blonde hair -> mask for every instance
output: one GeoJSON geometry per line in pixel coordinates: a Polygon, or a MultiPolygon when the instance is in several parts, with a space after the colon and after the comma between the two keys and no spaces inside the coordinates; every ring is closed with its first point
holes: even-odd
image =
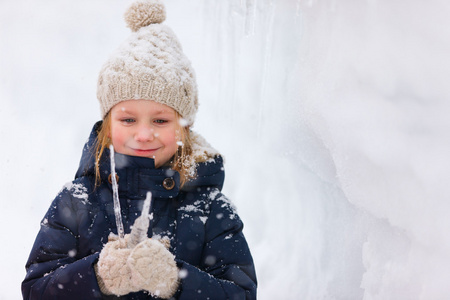
{"type": "MultiPolygon", "coordinates": [[[[195,177],[195,175],[192,171],[190,158],[192,154],[192,140],[188,126],[183,126],[179,125],[179,135],[182,144],[178,148],[171,160],[169,160],[164,166],[169,166],[180,174],[180,181],[181,187],[191,178],[195,177]]],[[[111,132],[111,116],[109,111],[104,119],[100,128],[97,132],[97,137],[95,151],[95,185],[98,186],[101,182],[101,177],[99,164],[101,158],[104,153],[105,149],[111,145],[111,140],[109,136],[111,132]]],[[[179,124],[182,118],[176,110],[175,112],[179,124]]]]}

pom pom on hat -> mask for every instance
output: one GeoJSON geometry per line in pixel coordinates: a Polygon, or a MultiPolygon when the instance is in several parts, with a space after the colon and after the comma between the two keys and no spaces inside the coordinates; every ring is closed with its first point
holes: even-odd
{"type": "Polygon", "coordinates": [[[147,26],[151,24],[162,23],[166,18],[166,13],[165,8],[163,4],[160,0],[143,0],[132,3],[125,13],[124,17],[127,24],[130,29],[134,32],[138,30],[143,27],[147,26]]]}

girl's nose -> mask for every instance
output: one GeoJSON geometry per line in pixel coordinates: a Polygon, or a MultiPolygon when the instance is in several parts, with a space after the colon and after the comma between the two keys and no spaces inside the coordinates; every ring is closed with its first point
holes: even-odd
{"type": "Polygon", "coordinates": [[[136,133],[135,136],[136,141],[140,142],[144,142],[151,141],[154,139],[154,129],[147,126],[141,126],[136,133]]]}

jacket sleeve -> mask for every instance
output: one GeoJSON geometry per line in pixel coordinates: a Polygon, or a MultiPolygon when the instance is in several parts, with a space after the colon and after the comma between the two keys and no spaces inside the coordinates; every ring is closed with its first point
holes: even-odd
{"type": "Polygon", "coordinates": [[[180,270],[181,281],[179,294],[177,298],[181,300],[192,299],[256,299],[256,294],[257,282],[253,260],[245,238],[242,232],[243,226],[242,222],[229,201],[221,193],[217,193],[212,201],[209,218],[206,222],[206,243],[204,246],[201,265],[197,267],[180,260],[176,261],[180,270]]]}
{"type": "Polygon", "coordinates": [[[93,266],[98,259],[98,252],[81,258],[77,252],[78,246],[78,237],[77,213],[72,204],[72,196],[68,190],[64,189],[55,199],[41,223],[41,227],[26,265],[27,274],[22,284],[23,299],[101,299],[101,294],[97,282],[93,266]]]}

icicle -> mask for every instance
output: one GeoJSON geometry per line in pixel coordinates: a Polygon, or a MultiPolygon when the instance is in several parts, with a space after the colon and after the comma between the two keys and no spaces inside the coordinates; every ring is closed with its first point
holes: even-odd
{"type": "Polygon", "coordinates": [[[124,229],[122,221],[120,204],[119,199],[118,186],[116,178],[115,165],[114,149],[113,145],[110,145],[109,150],[110,148],[110,152],[111,174],[111,179],[113,191],[113,196],[114,210],[116,222],[117,229],[119,238],[122,239],[124,238],[124,229]]]}
{"type": "Polygon", "coordinates": [[[127,243],[128,248],[134,248],[138,244],[146,239],[149,226],[150,226],[150,220],[153,218],[149,214],[151,207],[151,203],[152,193],[147,191],[147,195],[143,207],[141,214],[135,221],[128,240],[127,243]]]}
{"type": "Polygon", "coordinates": [[[264,57],[262,75],[262,79],[260,91],[260,95],[261,99],[259,107],[258,117],[257,122],[257,135],[258,139],[261,135],[263,118],[263,111],[265,107],[267,87],[269,82],[269,77],[271,74],[270,69],[270,65],[272,58],[272,52],[274,33],[274,29],[275,11],[276,5],[273,0],[270,0],[268,16],[269,20],[267,26],[268,26],[264,45],[264,57]]]}
{"type": "Polygon", "coordinates": [[[251,36],[255,34],[256,13],[257,7],[257,0],[247,0],[246,5],[247,5],[246,9],[245,26],[245,32],[246,36],[251,36]]]}

